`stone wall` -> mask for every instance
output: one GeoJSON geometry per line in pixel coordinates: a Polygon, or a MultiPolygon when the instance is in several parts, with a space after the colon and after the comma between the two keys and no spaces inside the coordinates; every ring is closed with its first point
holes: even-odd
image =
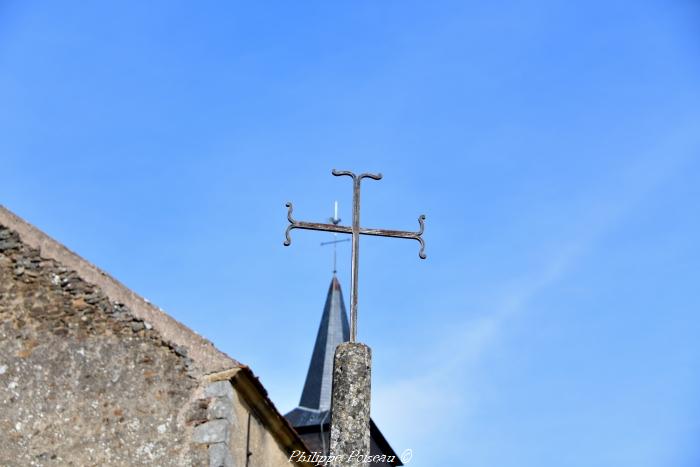
{"type": "Polygon", "coordinates": [[[211,466],[222,467],[236,466],[261,467],[295,465],[289,462],[289,455],[279,444],[259,418],[255,415],[255,411],[228,380],[210,382],[204,389],[204,396],[198,403],[199,416],[195,417],[194,441],[207,446],[211,466]]]}
{"type": "Polygon", "coordinates": [[[249,467],[288,466],[295,464],[289,462],[289,454],[281,449],[267,428],[255,414],[246,401],[236,391],[234,409],[241,428],[231,433],[232,453],[235,459],[239,459],[243,462],[235,465],[245,465],[246,446],[248,447],[249,457],[249,467]]]}
{"type": "Polygon", "coordinates": [[[236,466],[259,467],[312,465],[306,462],[290,462],[290,456],[297,451],[309,453],[307,448],[285,419],[274,407],[267,397],[265,391],[251,391],[252,387],[259,386],[259,382],[246,366],[237,369],[209,375],[197,405],[197,414],[190,419],[195,423],[194,441],[207,446],[210,458],[210,466],[223,467],[236,466]],[[279,435],[280,431],[285,431],[284,442],[279,435]],[[280,430],[280,424],[287,427],[280,430]]]}
{"type": "Polygon", "coordinates": [[[249,380],[255,378],[248,369],[216,350],[212,345],[129,291],[105,274],[68,251],[25,223],[13,230],[2,223],[10,214],[0,208],[0,466],[216,466],[246,465],[246,456],[250,466],[288,466],[288,450],[303,445],[292,429],[275,422],[282,417],[267,398],[262,386],[252,392],[255,403],[250,405],[250,383],[246,400],[237,392],[234,380],[212,381],[209,375],[219,373],[230,362],[225,373],[235,374],[243,367],[249,380]],[[262,410],[273,425],[262,424],[256,415],[262,410]],[[100,286],[85,281],[85,275],[102,282],[100,286]],[[131,305],[113,299],[126,296],[131,305]]]}
{"type": "Polygon", "coordinates": [[[77,466],[128,465],[204,465],[206,450],[191,440],[186,418],[192,392],[199,384],[188,373],[189,360],[185,351],[164,342],[150,324],[134,317],[124,305],[110,302],[102,292],[53,260],[42,258],[38,251],[21,243],[18,234],[0,226],[0,414],[0,465],[73,465],[77,466]]]}

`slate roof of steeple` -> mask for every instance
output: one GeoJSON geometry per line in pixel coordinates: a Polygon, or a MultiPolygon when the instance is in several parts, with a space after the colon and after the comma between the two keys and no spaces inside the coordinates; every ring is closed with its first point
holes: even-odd
{"type": "Polygon", "coordinates": [[[298,407],[286,415],[293,426],[315,425],[319,423],[331,421],[328,415],[331,404],[332,375],[335,350],[338,344],[349,340],[349,324],[340,284],[334,273],[329,287],[305,383],[300,402],[298,407]]]}
{"type": "Polygon", "coordinates": [[[328,291],[323,313],[300,402],[301,407],[319,410],[329,410],[331,405],[331,392],[333,363],[336,346],[349,340],[349,325],[341,288],[337,278],[334,274],[328,291]]]}

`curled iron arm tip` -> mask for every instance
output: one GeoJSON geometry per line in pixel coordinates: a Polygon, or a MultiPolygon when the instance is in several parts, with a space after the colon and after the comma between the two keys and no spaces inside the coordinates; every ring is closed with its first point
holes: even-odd
{"type": "Polygon", "coordinates": [[[290,231],[295,228],[295,226],[290,224],[287,228],[285,232],[285,241],[283,242],[284,246],[289,246],[291,243],[290,231]]]}
{"type": "Polygon", "coordinates": [[[288,209],[288,213],[287,217],[290,224],[287,228],[285,232],[285,237],[284,246],[289,246],[291,243],[290,231],[296,227],[296,221],[293,219],[292,214],[293,210],[293,206],[291,202],[287,202],[285,205],[288,209]]]}
{"type": "Polygon", "coordinates": [[[424,230],[424,222],[427,217],[423,214],[418,217],[419,226],[419,230],[416,238],[420,244],[419,257],[422,259],[426,259],[427,257],[425,253],[425,243],[422,237],[424,230]]]}
{"type": "Polygon", "coordinates": [[[293,210],[293,206],[291,202],[287,202],[285,205],[288,209],[288,213],[287,218],[288,216],[288,220],[291,224],[295,224],[297,222],[293,219],[292,214],[293,210]]]}
{"type": "Polygon", "coordinates": [[[334,168],[333,170],[332,168],[332,175],[337,176],[349,176],[353,178],[354,181],[356,178],[356,176],[353,172],[344,170],[338,170],[334,168]]]}
{"type": "Polygon", "coordinates": [[[419,257],[421,259],[426,259],[427,257],[424,250],[425,250],[425,245],[424,241],[421,237],[417,237],[417,241],[418,240],[420,244],[419,257]]]}
{"type": "Polygon", "coordinates": [[[371,173],[364,173],[357,175],[350,171],[332,169],[332,174],[335,176],[348,176],[352,177],[354,181],[358,182],[364,178],[370,178],[376,180],[382,180],[382,173],[375,174],[371,173]]]}
{"type": "Polygon", "coordinates": [[[368,173],[364,173],[358,176],[359,179],[368,178],[370,178],[374,180],[381,180],[383,176],[381,173],[376,174],[368,173]]]}

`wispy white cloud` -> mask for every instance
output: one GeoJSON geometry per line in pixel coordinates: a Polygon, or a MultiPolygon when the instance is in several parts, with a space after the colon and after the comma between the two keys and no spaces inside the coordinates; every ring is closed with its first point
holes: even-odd
{"type": "Polygon", "coordinates": [[[509,321],[526,312],[531,301],[561,281],[602,237],[620,225],[628,213],[696,156],[699,145],[697,136],[691,131],[682,131],[669,140],[668,144],[653,151],[654,156],[642,158],[606,185],[590,189],[584,214],[574,219],[564,216],[568,228],[562,228],[562,239],[553,243],[550,252],[537,267],[516,281],[508,280],[501,287],[501,296],[482,308],[483,312],[471,312],[464,315],[477,317],[449,327],[449,336],[442,340],[446,344],[433,348],[423,348],[421,353],[434,365],[416,370],[411,376],[374,389],[373,411],[393,437],[402,444],[394,446],[399,451],[407,447],[424,446],[429,438],[434,450],[449,449],[451,445],[437,446],[463,424],[479,401],[479,366],[485,353],[494,352],[504,335],[503,330],[509,321]],[[658,158],[657,154],[668,154],[674,157],[658,158]],[[458,348],[453,347],[456,342],[461,343],[458,348]]]}

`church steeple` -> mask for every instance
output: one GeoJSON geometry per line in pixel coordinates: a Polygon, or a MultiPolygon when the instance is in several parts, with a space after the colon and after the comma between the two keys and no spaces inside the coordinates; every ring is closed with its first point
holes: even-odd
{"type": "Polygon", "coordinates": [[[349,340],[349,325],[341,288],[338,279],[334,273],[329,287],[307,375],[300,402],[300,407],[321,411],[326,411],[330,409],[333,362],[335,351],[338,344],[349,340]]]}
{"type": "MultiPolygon", "coordinates": [[[[338,344],[349,340],[349,324],[340,284],[334,272],[328,291],[308,371],[299,406],[284,415],[312,452],[329,453],[330,441],[330,416],[333,363],[335,351],[338,344]]],[[[370,466],[399,466],[403,465],[372,419],[370,419],[371,455],[384,455],[395,460],[384,462],[372,462],[370,466]]]]}

